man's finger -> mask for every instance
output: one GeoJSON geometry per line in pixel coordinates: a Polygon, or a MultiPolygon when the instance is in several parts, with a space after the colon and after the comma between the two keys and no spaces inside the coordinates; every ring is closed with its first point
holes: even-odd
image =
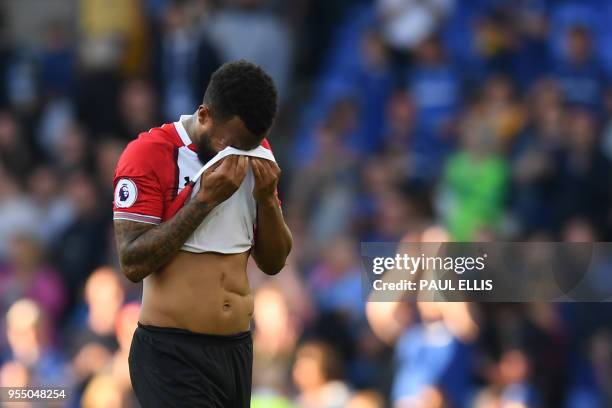
{"type": "Polygon", "coordinates": [[[238,159],[235,172],[235,176],[240,178],[241,180],[246,174],[246,173],[248,162],[248,157],[244,156],[239,156],[238,159]]]}
{"type": "Polygon", "coordinates": [[[269,179],[276,177],[277,172],[276,169],[277,165],[273,162],[268,160],[262,160],[261,165],[261,171],[262,177],[266,177],[264,178],[269,179]]]}
{"type": "Polygon", "coordinates": [[[226,159],[221,159],[209,167],[204,173],[205,174],[209,174],[215,171],[221,167],[219,166],[222,166],[225,160],[226,159]]]}
{"type": "Polygon", "coordinates": [[[219,171],[225,173],[230,173],[234,167],[235,165],[235,161],[234,157],[230,156],[227,156],[221,160],[222,162],[221,166],[219,167],[219,171]]]}
{"type": "Polygon", "coordinates": [[[262,177],[261,170],[261,163],[259,159],[256,158],[251,161],[251,165],[256,182],[260,181],[262,177]]]}

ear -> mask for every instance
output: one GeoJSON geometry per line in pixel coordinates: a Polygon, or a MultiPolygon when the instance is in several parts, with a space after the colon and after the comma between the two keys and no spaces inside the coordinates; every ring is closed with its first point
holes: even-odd
{"type": "Polygon", "coordinates": [[[198,108],[197,114],[199,125],[204,126],[211,124],[212,124],[212,116],[209,108],[205,105],[200,105],[198,108]]]}

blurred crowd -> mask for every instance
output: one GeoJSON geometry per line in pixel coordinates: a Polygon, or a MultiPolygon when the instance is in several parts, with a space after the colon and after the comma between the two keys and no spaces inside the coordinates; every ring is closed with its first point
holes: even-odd
{"type": "Polygon", "coordinates": [[[279,118],[269,140],[283,170],[279,194],[296,243],[288,265],[280,275],[268,279],[251,264],[249,274],[255,297],[253,407],[288,408],[453,408],[595,408],[612,406],[612,308],[607,304],[477,304],[420,302],[366,303],[361,288],[359,242],[528,241],[597,242],[612,238],[612,24],[612,0],[192,0],[0,0],[0,386],[67,386],[68,400],[58,406],[102,408],[136,407],[127,369],[127,353],[138,317],[140,286],[129,283],[118,270],[112,227],[112,181],[115,164],[126,143],[148,129],[195,111],[212,72],[223,62],[243,57],[264,67],[276,81],[282,98],[279,118]]]}

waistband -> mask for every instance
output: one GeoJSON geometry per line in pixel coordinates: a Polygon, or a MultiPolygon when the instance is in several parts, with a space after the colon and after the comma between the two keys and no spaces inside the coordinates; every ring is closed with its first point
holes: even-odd
{"type": "Polygon", "coordinates": [[[180,341],[194,341],[199,343],[221,345],[234,345],[241,344],[252,341],[252,336],[251,331],[246,331],[231,335],[224,335],[206,334],[194,332],[185,329],[168,327],[162,327],[142,324],[138,321],[138,328],[148,333],[157,337],[173,338],[180,341]]]}

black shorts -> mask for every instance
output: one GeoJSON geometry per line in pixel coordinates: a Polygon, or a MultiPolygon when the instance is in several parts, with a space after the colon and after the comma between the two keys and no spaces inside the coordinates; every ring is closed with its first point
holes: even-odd
{"type": "Polygon", "coordinates": [[[200,334],[181,329],[157,327],[139,324],[133,336],[129,357],[129,367],[131,380],[134,391],[143,408],[205,407],[232,408],[244,408],[250,405],[253,352],[252,338],[250,331],[230,336],[200,334]]]}

